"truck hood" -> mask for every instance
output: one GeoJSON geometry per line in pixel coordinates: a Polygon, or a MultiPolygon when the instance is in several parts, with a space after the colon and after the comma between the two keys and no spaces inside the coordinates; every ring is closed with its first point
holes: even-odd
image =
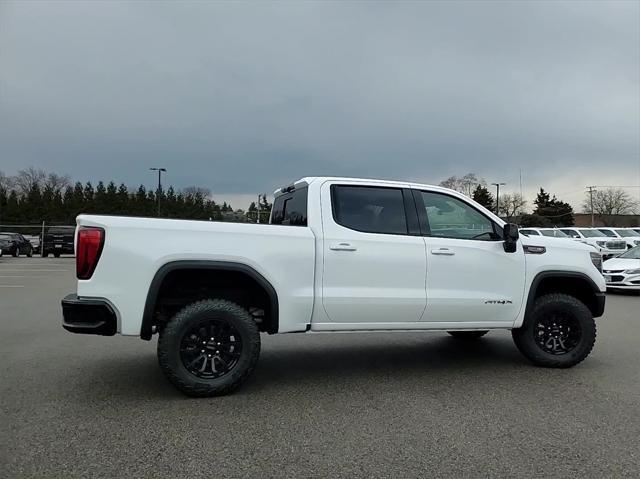
{"type": "Polygon", "coordinates": [[[623,270],[640,268],[640,259],[626,258],[613,258],[608,260],[603,263],[603,270],[623,270]]]}

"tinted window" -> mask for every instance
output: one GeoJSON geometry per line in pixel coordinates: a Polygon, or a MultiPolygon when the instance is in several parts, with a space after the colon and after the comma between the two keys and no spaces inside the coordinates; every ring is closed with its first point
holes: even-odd
{"type": "Polygon", "coordinates": [[[558,230],[541,230],[541,233],[543,236],[561,238],[567,238],[568,236],[564,233],[558,230]]]}
{"type": "Polygon", "coordinates": [[[576,232],[572,230],[562,229],[561,231],[565,233],[567,235],[573,238],[580,238],[580,235],[576,232]]]}
{"type": "Polygon", "coordinates": [[[470,205],[451,196],[432,192],[421,192],[429,224],[431,236],[465,239],[490,240],[495,240],[500,238],[495,234],[493,222],[470,205]]]}
{"type": "Polygon", "coordinates": [[[395,188],[333,185],[331,188],[332,204],[334,220],[339,224],[348,228],[363,232],[387,234],[404,234],[408,233],[402,190],[395,188]]]}
{"type": "Polygon", "coordinates": [[[75,230],[75,228],[54,227],[52,227],[47,230],[47,233],[52,234],[67,234],[65,235],[73,234],[75,230]]]}
{"type": "Polygon", "coordinates": [[[274,204],[272,210],[271,224],[298,226],[307,226],[307,188],[301,188],[279,196],[274,200],[274,204]]]}
{"type": "Polygon", "coordinates": [[[539,233],[538,232],[534,230],[529,230],[523,229],[518,231],[520,231],[520,233],[530,236],[533,235],[539,235],[539,233]]]}
{"type": "Polygon", "coordinates": [[[585,237],[602,237],[605,235],[600,232],[601,231],[586,229],[580,229],[581,234],[585,237]]]}
{"type": "Polygon", "coordinates": [[[617,235],[613,232],[609,230],[603,229],[601,229],[597,231],[599,231],[605,235],[605,236],[610,237],[617,237],[617,235]]]}

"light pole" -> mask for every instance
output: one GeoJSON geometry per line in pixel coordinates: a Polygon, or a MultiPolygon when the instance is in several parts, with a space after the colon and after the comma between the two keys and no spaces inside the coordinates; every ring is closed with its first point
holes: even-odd
{"type": "Polygon", "coordinates": [[[593,199],[593,193],[597,191],[595,186],[589,186],[587,187],[590,197],[590,204],[591,222],[591,226],[593,229],[594,225],[594,220],[593,199]]]}
{"type": "Polygon", "coordinates": [[[161,184],[161,176],[162,172],[167,172],[166,168],[151,167],[153,168],[149,168],[149,170],[158,172],[158,186],[156,195],[157,203],[157,215],[159,218],[160,214],[160,206],[161,184]]]}
{"type": "Polygon", "coordinates": [[[493,183],[491,184],[497,187],[496,198],[496,215],[500,216],[499,215],[499,192],[501,184],[503,186],[507,184],[503,182],[498,182],[500,183],[493,183]]]}

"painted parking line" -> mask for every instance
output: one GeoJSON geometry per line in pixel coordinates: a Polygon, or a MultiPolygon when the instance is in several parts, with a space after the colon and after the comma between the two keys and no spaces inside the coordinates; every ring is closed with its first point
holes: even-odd
{"type": "Polygon", "coordinates": [[[9,278],[14,279],[18,278],[39,279],[49,279],[50,277],[51,276],[39,275],[0,275],[0,278],[9,278]]]}
{"type": "MultiPolygon", "coordinates": [[[[29,272],[67,272],[71,270],[66,269],[31,269],[33,270],[29,270],[29,272]]],[[[25,270],[17,269],[6,269],[2,268],[3,273],[4,272],[22,272],[22,273],[26,272],[25,270]]]]}
{"type": "Polygon", "coordinates": [[[0,288],[24,288],[24,285],[0,285],[0,288]]]}

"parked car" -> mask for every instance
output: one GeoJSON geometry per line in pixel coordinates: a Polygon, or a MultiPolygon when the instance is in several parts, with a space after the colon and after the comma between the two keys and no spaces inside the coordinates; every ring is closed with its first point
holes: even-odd
{"type": "Polygon", "coordinates": [[[33,253],[33,248],[30,242],[22,235],[18,233],[6,232],[0,232],[0,234],[4,237],[8,236],[12,245],[5,250],[3,248],[4,253],[17,257],[21,254],[25,254],[26,256],[31,257],[33,253]]]}
{"type": "Polygon", "coordinates": [[[589,228],[564,227],[559,229],[572,238],[576,239],[599,248],[600,252],[604,259],[620,254],[626,250],[626,242],[622,241],[623,240],[612,239],[595,229],[589,228]]]}
{"type": "Polygon", "coordinates": [[[158,359],[165,376],[179,389],[192,396],[224,395],[240,386],[255,369],[260,350],[260,333],[435,330],[446,331],[457,339],[477,339],[493,329],[510,329],[517,347],[534,365],[561,368],[571,367],[588,357],[596,339],[595,319],[604,313],[605,289],[601,255],[585,244],[555,238],[519,236],[518,229],[461,193],[440,187],[392,181],[308,177],[276,192],[269,225],[85,215],[78,216],[76,263],[77,292],[62,299],[63,327],[72,333],[137,336],[149,341],[158,332],[158,359]]]}
{"type": "Polygon", "coordinates": [[[640,291],[640,246],[637,246],[614,258],[605,261],[603,265],[603,272],[606,283],[608,289],[619,289],[640,291]]]}
{"type": "Polygon", "coordinates": [[[16,248],[16,244],[13,240],[11,236],[6,234],[0,234],[0,258],[5,254],[13,254],[14,249],[16,248]]]}
{"type": "Polygon", "coordinates": [[[25,239],[26,239],[31,243],[32,247],[32,251],[35,255],[40,253],[39,245],[40,247],[40,236],[38,235],[24,235],[25,239]]]}
{"type": "Polygon", "coordinates": [[[608,237],[613,238],[617,238],[625,242],[627,250],[640,244],[640,236],[621,228],[605,227],[601,227],[596,229],[608,237]]]}
{"type": "Polygon", "coordinates": [[[60,257],[61,254],[74,254],[74,236],[75,228],[66,226],[52,226],[45,231],[44,238],[42,242],[42,255],[45,257],[52,253],[55,257],[60,257]]]}

